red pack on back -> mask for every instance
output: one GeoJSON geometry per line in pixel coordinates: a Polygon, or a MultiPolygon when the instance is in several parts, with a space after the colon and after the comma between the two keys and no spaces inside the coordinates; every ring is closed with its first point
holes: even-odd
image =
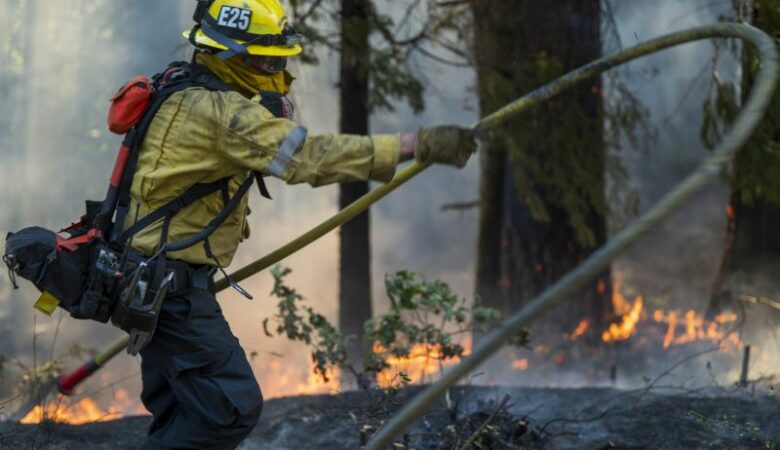
{"type": "Polygon", "coordinates": [[[152,91],[151,83],[148,77],[139,75],[134,77],[124,84],[115,94],[112,98],[108,114],[108,127],[110,131],[121,135],[125,134],[135,125],[140,121],[144,113],[150,104],[152,91]]]}

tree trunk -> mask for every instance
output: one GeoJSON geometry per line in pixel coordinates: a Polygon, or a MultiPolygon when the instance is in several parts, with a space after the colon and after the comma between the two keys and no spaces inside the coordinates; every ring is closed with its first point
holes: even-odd
{"type": "MultiPolygon", "coordinates": [[[[713,315],[726,309],[740,309],[738,300],[741,295],[751,298],[764,297],[774,300],[780,299],[780,279],[777,275],[780,270],[780,193],[780,157],[777,150],[780,146],[780,93],[776,92],[766,115],[748,143],[738,152],[734,162],[731,180],[732,189],[726,237],[721,265],[715,280],[708,313],[713,315]]],[[[777,0],[756,0],[753,4],[753,25],[776,37],[780,35],[780,15],[777,11],[777,0]]],[[[757,67],[755,50],[745,45],[743,52],[743,72],[742,91],[745,95],[750,92],[757,67]]],[[[766,318],[773,310],[764,306],[757,306],[760,310],[759,317],[766,318]]]]}
{"type": "MultiPolygon", "coordinates": [[[[520,16],[520,3],[513,0],[478,0],[473,3],[473,12],[475,23],[474,53],[476,62],[481,115],[486,116],[518,96],[520,90],[512,85],[513,71],[513,62],[519,50],[514,44],[516,40],[515,18],[520,16]]],[[[514,310],[507,301],[501,288],[501,261],[504,183],[505,168],[507,161],[505,142],[498,138],[485,141],[481,155],[480,202],[480,219],[476,271],[476,296],[486,305],[493,306],[504,312],[514,310]]]]}
{"type": "MultiPolygon", "coordinates": [[[[363,332],[363,323],[372,317],[371,287],[370,217],[368,210],[342,226],[340,230],[339,322],[342,333],[350,338],[348,346],[348,356],[350,361],[360,367],[362,360],[361,344],[363,332]]],[[[369,0],[342,0],[341,5],[340,104],[340,128],[342,133],[359,134],[369,134],[368,90],[369,27],[367,20],[370,4],[369,0]]],[[[368,182],[354,182],[340,185],[340,208],[345,207],[369,191],[368,182]]]]}
{"type": "MultiPolygon", "coordinates": [[[[507,312],[516,310],[581,262],[596,248],[606,241],[605,199],[604,194],[605,148],[603,137],[603,106],[600,80],[595,79],[521,117],[499,132],[487,147],[482,160],[481,215],[477,271],[477,292],[486,304],[507,312]]],[[[600,56],[601,50],[599,1],[565,0],[554,2],[538,0],[478,0],[474,2],[475,30],[475,53],[477,57],[481,113],[485,115],[548,81],[600,56]]],[[[577,296],[577,300],[568,303],[556,317],[554,326],[544,328],[554,333],[569,332],[587,317],[597,328],[609,318],[609,273],[605,274],[577,296]]]]}

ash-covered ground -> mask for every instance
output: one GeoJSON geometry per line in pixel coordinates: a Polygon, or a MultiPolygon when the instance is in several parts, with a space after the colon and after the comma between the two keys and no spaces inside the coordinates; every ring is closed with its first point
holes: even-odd
{"type": "MultiPolygon", "coordinates": [[[[604,388],[562,389],[538,388],[506,388],[463,386],[451,391],[449,406],[444,400],[400,440],[398,448],[421,449],[575,449],[579,450],[614,449],[765,449],[780,448],[780,400],[765,388],[666,392],[645,389],[626,391],[604,388]]],[[[364,435],[388,412],[395,408],[418,389],[405,389],[389,400],[380,393],[350,392],[341,395],[281,398],[268,401],[262,421],[240,449],[296,450],[305,449],[360,449],[362,431],[364,435]]],[[[149,417],[131,417],[120,420],[76,426],[56,424],[26,425],[4,424],[0,449],[44,449],[85,450],[137,448],[142,441],[149,417]]]]}

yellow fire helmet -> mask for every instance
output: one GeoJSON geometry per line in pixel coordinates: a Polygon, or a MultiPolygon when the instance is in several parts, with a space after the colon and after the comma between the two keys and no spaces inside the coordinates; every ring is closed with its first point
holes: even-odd
{"type": "Polygon", "coordinates": [[[222,51],[218,53],[221,59],[226,59],[234,55],[259,55],[284,57],[296,55],[302,51],[300,43],[302,36],[289,25],[284,9],[278,0],[197,0],[198,4],[193,18],[196,24],[192,29],[183,33],[194,46],[222,51]]]}

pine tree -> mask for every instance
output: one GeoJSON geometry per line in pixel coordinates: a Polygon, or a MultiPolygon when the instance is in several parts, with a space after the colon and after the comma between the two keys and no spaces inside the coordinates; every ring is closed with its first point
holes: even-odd
{"type": "MultiPolygon", "coordinates": [[[[773,300],[780,298],[780,283],[777,276],[780,265],[780,234],[776,231],[780,225],[780,93],[776,92],[767,113],[749,141],[737,154],[728,177],[731,188],[730,203],[727,209],[727,229],[721,265],[714,284],[709,313],[714,314],[724,309],[739,309],[739,297],[746,296],[751,300],[763,297],[773,300]]],[[[701,134],[710,146],[720,139],[722,133],[718,132],[717,120],[723,120],[728,124],[734,119],[737,109],[737,86],[722,84],[717,87],[717,100],[705,105],[705,117],[701,134]]],[[[747,10],[752,19],[753,25],[765,31],[776,38],[780,37],[780,0],[757,0],[752,2],[738,2],[742,14],[747,10]]],[[[757,53],[751,46],[745,46],[742,50],[743,77],[741,91],[745,95],[750,92],[759,62],[757,53]]]]}
{"type": "MultiPolygon", "coordinates": [[[[577,265],[606,240],[605,152],[602,88],[600,80],[595,79],[564,94],[512,122],[511,126],[497,132],[483,153],[482,162],[480,230],[477,269],[477,293],[485,304],[506,312],[516,310],[577,265]]],[[[477,0],[472,3],[475,22],[474,53],[478,71],[481,114],[486,115],[535,88],[601,55],[600,2],[571,0],[549,2],[538,0],[477,0]]],[[[543,328],[554,333],[570,331],[585,317],[596,325],[608,319],[609,274],[605,273],[556,316],[555,325],[543,328]]]]}

